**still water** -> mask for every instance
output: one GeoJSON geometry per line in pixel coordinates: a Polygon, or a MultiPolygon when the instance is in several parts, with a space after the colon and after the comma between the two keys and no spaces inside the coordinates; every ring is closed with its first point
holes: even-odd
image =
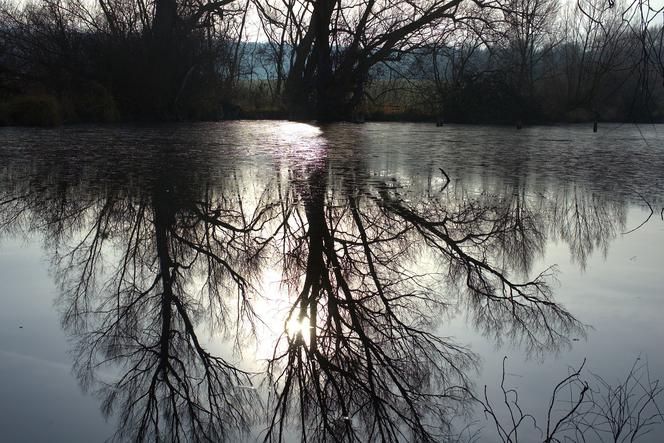
{"type": "Polygon", "coordinates": [[[595,135],[587,126],[541,127],[524,129],[410,124],[316,125],[269,121],[146,127],[74,127],[55,130],[1,129],[0,139],[0,440],[12,442],[200,439],[237,441],[323,439],[345,441],[501,441],[500,435],[514,437],[510,406],[522,441],[544,441],[560,420],[555,437],[613,442],[610,424],[623,424],[621,438],[638,429],[637,441],[663,441],[662,416],[648,397],[664,373],[664,272],[664,126],[603,125],[595,135]],[[584,364],[580,374],[561,386],[550,409],[554,387],[584,364]],[[503,376],[507,402],[500,387],[503,376]]]}

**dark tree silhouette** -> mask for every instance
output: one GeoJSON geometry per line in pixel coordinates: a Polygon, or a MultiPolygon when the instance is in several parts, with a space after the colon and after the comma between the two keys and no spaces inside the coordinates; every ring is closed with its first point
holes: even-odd
{"type": "MultiPolygon", "coordinates": [[[[350,119],[363,99],[372,68],[422,45],[438,31],[443,21],[462,20],[477,16],[478,10],[471,10],[475,4],[489,8],[497,6],[495,2],[475,2],[460,0],[440,1],[436,0],[407,4],[389,0],[385,1],[371,0],[367,2],[347,1],[341,2],[321,1],[310,4],[298,1],[284,2],[279,9],[268,2],[256,2],[262,17],[263,27],[274,45],[283,48],[286,41],[293,46],[291,61],[284,85],[284,100],[287,108],[293,115],[300,118],[315,115],[319,121],[329,121],[350,119]]],[[[283,56],[282,50],[277,61],[282,64],[283,56]]]]}

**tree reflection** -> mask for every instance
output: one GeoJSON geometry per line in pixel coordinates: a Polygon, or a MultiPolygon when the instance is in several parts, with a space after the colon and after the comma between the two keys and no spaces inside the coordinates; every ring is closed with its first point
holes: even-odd
{"type": "MultiPolygon", "coordinates": [[[[227,315],[228,290],[236,290],[241,317],[251,320],[251,308],[248,302],[249,284],[240,273],[251,269],[238,270],[236,266],[244,266],[243,233],[253,228],[247,224],[233,225],[232,221],[241,221],[231,210],[226,213],[228,223],[222,228],[200,220],[205,215],[199,205],[180,207],[172,188],[152,190],[152,195],[136,203],[126,200],[105,202],[94,216],[92,228],[75,247],[59,258],[65,285],[63,325],[77,336],[75,371],[85,388],[97,384],[107,415],[117,408],[120,417],[119,440],[181,440],[194,435],[194,439],[221,440],[230,432],[247,430],[253,393],[241,387],[251,384],[247,374],[221,357],[210,354],[201,344],[195,328],[197,318],[207,313],[213,316],[227,315]],[[117,253],[116,265],[98,293],[94,285],[102,266],[104,242],[116,240],[123,251],[117,253]],[[112,382],[95,379],[97,368],[109,363],[121,364],[122,375],[112,382]],[[206,291],[197,294],[188,287],[199,272],[204,273],[206,291]]],[[[208,201],[206,206],[214,211],[227,210],[208,201]]],[[[219,319],[220,324],[226,324],[224,317],[219,319]]]]}
{"type": "MultiPolygon", "coordinates": [[[[281,353],[276,353],[269,366],[274,386],[271,422],[265,439],[283,440],[284,423],[291,413],[298,417],[302,440],[411,441],[438,441],[451,435],[448,419],[458,413],[468,384],[467,371],[476,361],[470,351],[436,335],[450,298],[441,288],[455,288],[473,314],[477,326],[498,340],[509,339],[522,343],[531,353],[555,350],[567,343],[569,333],[582,334],[584,329],[571,314],[553,301],[547,271],[525,282],[512,280],[509,270],[516,260],[499,259],[534,247],[541,251],[544,237],[533,214],[494,195],[460,198],[445,192],[449,182],[436,195],[409,202],[398,182],[369,182],[350,174],[330,185],[326,161],[298,168],[293,172],[292,207],[285,210],[282,239],[286,260],[284,271],[292,293],[298,294],[289,315],[301,326],[286,334],[287,348],[281,353]]],[[[527,269],[531,254],[516,259],[527,269]]]]}
{"type": "Polygon", "coordinates": [[[256,313],[261,275],[269,268],[280,266],[291,304],[281,337],[265,370],[269,384],[266,440],[283,441],[294,426],[304,441],[440,441],[453,437],[452,418],[464,413],[471,395],[469,377],[478,360],[471,351],[442,336],[445,314],[452,305],[464,304],[479,329],[496,341],[512,340],[534,354],[555,351],[583,332],[581,324],[554,300],[550,286],[553,268],[532,276],[533,261],[543,253],[547,226],[553,222],[582,264],[593,247],[617,231],[614,213],[599,211],[601,205],[583,205],[583,211],[569,211],[569,199],[532,203],[522,182],[501,191],[472,195],[442,173],[440,181],[427,177],[427,192],[414,194],[396,178],[387,180],[372,173],[357,152],[342,159],[320,141],[314,159],[290,158],[285,167],[271,169],[271,177],[255,178],[250,191],[238,177],[242,168],[224,159],[222,178],[200,162],[192,164],[164,151],[130,169],[111,167],[116,159],[102,158],[105,168],[84,163],[82,169],[38,163],[29,174],[14,175],[9,167],[1,175],[0,225],[4,231],[40,232],[53,256],[55,274],[60,284],[63,326],[74,342],[75,372],[84,387],[100,395],[105,414],[118,414],[118,440],[226,440],[250,430],[262,407],[251,375],[230,357],[211,352],[199,335],[206,328],[231,339],[241,349],[261,318],[256,313]]]}
{"type": "Polygon", "coordinates": [[[558,235],[569,247],[571,256],[581,268],[585,269],[588,258],[598,248],[605,257],[608,252],[610,243],[616,236],[618,232],[624,230],[626,217],[626,211],[624,203],[604,198],[596,194],[582,191],[576,186],[568,186],[565,192],[559,193],[555,198],[551,215],[553,235],[558,235]]]}
{"type": "Polygon", "coordinates": [[[302,440],[372,440],[395,441],[409,433],[411,438],[421,441],[433,438],[441,425],[433,419],[446,423],[456,400],[463,396],[463,391],[453,389],[453,382],[466,386],[466,370],[474,363],[470,351],[442,339],[431,332],[432,316],[428,313],[443,304],[425,287],[413,287],[410,282],[425,279],[404,267],[413,254],[407,246],[409,228],[401,226],[394,217],[379,211],[364,211],[354,189],[344,189],[346,196],[328,192],[326,162],[294,171],[292,205],[283,216],[290,218],[282,233],[286,260],[284,272],[296,295],[290,314],[302,326],[286,335],[287,346],[284,352],[277,352],[271,361],[269,371],[274,389],[271,406],[272,416],[266,439],[283,440],[285,423],[294,408],[299,421],[302,440]]]}
{"type": "Polygon", "coordinates": [[[168,177],[159,177],[153,182],[142,181],[138,190],[97,176],[105,185],[86,198],[85,184],[50,186],[71,178],[67,176],[34,176],[44,184],[35,186],[17,200],[6,199],[3,212],[5,224],[11,223],[30,210],[29,226],[39,226],[53,250],[56,274],[62,288],[63,326],[75,343],[74,371],[85,389],[92,389],[101,397],[103,413],[110,415],[117,410],[118,422],[117,440],[200,440],[217,441],[248,429],[256,396],[251,387],[250,375],[222,357],[211,354],[202,345],[196,326],[205,318],[220,327],[250,327],[254,320],[249,298],[253,289],[249,280],[262,256],[262,244],[248,241],[252,232],[260,229],[261,214],[245,214],[239,192],[234,200],[225,195],[217,196],[202,183],[180,180],[172,169],[168,177]],[[231,322],[228,317],[232,313],[238,317],[231,322]]]}

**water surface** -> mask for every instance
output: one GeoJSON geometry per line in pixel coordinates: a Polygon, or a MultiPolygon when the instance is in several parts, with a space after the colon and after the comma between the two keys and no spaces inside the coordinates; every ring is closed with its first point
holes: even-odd
{"type": "MultiPolygon", "coordinates": [[[[484,384],[499,403],[502,356],[509,356],[506,382],[519,390],[521,405],[537,417],[545,417],[553,386],[586,358],[586,368],[615,384],[640,357],[654,379],[664,374],[662,310],[664,128],[657,126],[605,125],[595,135],[586,126],[542,127],[522,129],[411,124],[315,125],[271,121],[143,127],[74,127],[55,130],[3,129],[0,133],[0,272],[3,307],[0,317],[0,426],[7,441],[102,441],[114,435],[121,440],[154,437],[154,432],[198,432],[213,439],[263,436],[271,422],[278,437],[280,419],[289,419],[283,439],[298,439],[299,404],[308,409],[307,435],[362,433],[368,423],[399,423],[393,428],[374,428],[374,436],[449,420],[456,425],[473,417],[473,428],[484,427],[480,441],[496,441],[491,424],[454,386],[466,385],[481,393],[484,384]]],[[[660,441],[663,432],[660,426],[640,441],[660,441]]],[[[419,434],[405,433],[403,438],[419,441],[419,434]]],[[[537,433],[531,429],[523,434],[535,441],[537,433]]]]}

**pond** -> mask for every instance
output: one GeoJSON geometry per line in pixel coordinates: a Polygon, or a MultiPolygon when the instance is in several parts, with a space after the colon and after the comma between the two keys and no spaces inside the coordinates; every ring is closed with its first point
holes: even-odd
{"type": "Polygon", "coordinates": [[[637,441],[662,441],[662,417],[648,395],[660,392],[657,380],[664,375],[664,272],[664,125],[601,125],[597,134],[585,125],[523,128],[385,123],[317,125],[279,121],[241,121],[160,126],[69,127],[56,129],[0,129],[0,425],[4,441],[119,441],[185,438],[234,441],[323,439],[346,441],[502,441],[523,414],[517,433],[523,441],[543,441],[559,422],[555,437],[613,442],[610,425],[623,422],[621,438],[637,431],[637,441]]]}

